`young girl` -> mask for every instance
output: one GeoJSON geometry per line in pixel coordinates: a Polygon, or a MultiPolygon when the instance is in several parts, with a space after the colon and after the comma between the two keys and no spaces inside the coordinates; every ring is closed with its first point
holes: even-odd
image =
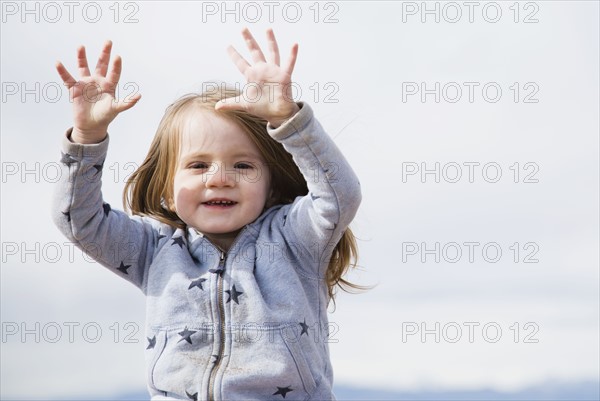
{"type": "Polygon", "coordinates": [[[270,54],[268,62],[247,28],[242,33],[254,59],[252,66],[230,46],[229,54],[248,82],[243,92],[226,89],[181,97],[166,110],[145,160],[126,185],[124,198],[133,216],[114,209],[102,199],[100,179],[109,141],[108,124],[121,112],[133,106],[141,96],[135,96],[129,103],[115,100],[115,91],[121,72],[121,59],[116,56],[109,71],[111,42],[105,44],[94,74],[90,74],[84,47],[78,50],[78,63],[81,79],[77,82],[59,62],[56,69],[71,92],[75,122],[63,138],[61,161],[64,169],[53,206],[55,224],[72,241],[103,265],[140,288],[147,298],[146,346],[148,386],[152,399],[265,400],[333,400],[331,367],[327,339],[327,306],[333,297],[335,285],[353,285],[341,278],[356,255],[355,239],[348,228],[361,201],[359,181],[345,159],[314,117],[309,104],[292,101],[290,85],[298,47],[293,45],[289,61],[280,67],[279,52],[273,31],[267,32],[270,54]]]}

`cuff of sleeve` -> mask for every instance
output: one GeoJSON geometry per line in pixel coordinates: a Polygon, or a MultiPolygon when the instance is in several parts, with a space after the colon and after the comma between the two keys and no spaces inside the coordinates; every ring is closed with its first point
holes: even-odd
{"type": "Polygon", "coordinates": [[[79,160],[85,157],[97,158],[98,156],[102,156],[107,153],[109,141],[109,137],[108,133],[104,140],[95,144],[83,144],[72,142],[70,138],[73,129],[72,127],[67,130],[63,136],[61,147],[64,153],[79,160]]]}
{"type": "Polygon", "coordinates": [[[308,124],[313,117],[313,110],[307,103],[300,101],[297,103],[300,109],[297,113],[277,128],[273,128],[270,124],[267,124],[267,131],[271,137],[279,141],[284,139],[301,130],[304,126],[308,124]]]}

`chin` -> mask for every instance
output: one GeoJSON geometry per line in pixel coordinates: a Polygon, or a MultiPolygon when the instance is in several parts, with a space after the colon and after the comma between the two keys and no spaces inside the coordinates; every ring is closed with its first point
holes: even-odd
{"type": "Polygon", "coordinates": [[[223,227],[207,227],[206,229],[200,228],[198,228],[198,230],[206,235],[220,235],[235,234],[240,231],[243,227],[237,228],[231,228],[233,229],[227,228],[223,229],[223,227]]]}

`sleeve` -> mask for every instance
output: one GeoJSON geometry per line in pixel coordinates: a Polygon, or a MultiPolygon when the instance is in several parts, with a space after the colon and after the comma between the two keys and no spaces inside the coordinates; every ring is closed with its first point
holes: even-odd
{"type": "Polygon", "coordinates": [[[332,251],[355,216],[362,198],[359,179],[337,146],[314,117],[311,107],[307,103],[298,102],[300,109],[294,116],[276,129],[267,124],[267,130],[272,137],[283,144],[284,148],[290,153],[306,180],[309,192],[306,196],[297,198],[283,216],[285,231],[291,232],[295,242],[300,244],[313,255],[319,257],[318,261],[323,261],[322,254],[327,253],[327,262],[332,251]],[[315,243],[320,246],[315,249],[315,243]]]}
{"type": "Polygon", "coordinates": [[[151,262],[160,234],[160,227],[150,222],[149,219],[136,216],[131,217],[122,211],[113,209],[109,204],[103,201],[101,190],[101,179],[104,161],[107,153],[109,137],[97,144],[82,144],[74,143],[69,140],[71,128],[62,139],[61,164],[61,178],[55,187],[52,205],[52,216],[55,224],[64,235],[79,248],[102,265],[138,287],[145,293],[147,269],[151,262]]]}

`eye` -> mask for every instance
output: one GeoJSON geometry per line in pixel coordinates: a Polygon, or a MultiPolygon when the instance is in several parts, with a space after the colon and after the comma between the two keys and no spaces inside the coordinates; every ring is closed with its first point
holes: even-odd
{"type": "Polygon", "coordinates": [[[194,169],[204,169],[208,168],[208,164],[204,162],[194,162],[189,165],[189,168],[194,169]]]}
{"type": "Polygon", "coordinates": [[[239,169],[252,169],[254,166],[252,164],[244,162],[239,162],[234,165],[234,168],[239,169]]]}

